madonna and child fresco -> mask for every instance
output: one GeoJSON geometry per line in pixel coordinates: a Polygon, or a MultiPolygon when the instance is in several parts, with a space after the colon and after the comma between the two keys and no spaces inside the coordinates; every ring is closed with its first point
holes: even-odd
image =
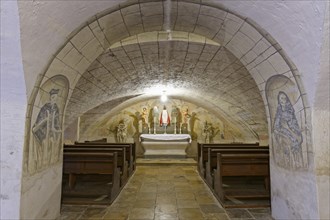
{"type": "Polygon", "coordinates": [[[289,169],[299,169],[307,167],[307,143],[304,142],[303,132],[300,125],[302,120],[300,116],[300,123],[297,119],[297,114],[292,103],[293,97],[300,97],[293,91],[297,91],[294,85],[287,77],[282,76],[277,78],[277,82],[273,78],[268,85],[267,97],[270,109],[272,125],[272,144],[274,160],[278,166],[289,169]],[[289,96],[286,91],[291,93],[291,100],[289,96]]]}
{"type": "Polygon", "coordinates": [[[66,78],[62,76],[56,76],[45,82],[39,91],[35,103],[39,103],[40,107],[33,107],[34,114],[37,114],[35,121],[31,120],[31,132],[29,144],[25,157],[26,164],[25,165],[30,174],[37,172],[53,164],[56,164],[60,159],[62,147],[62,120],[64,107],[68,92],[68,82],[66,78]]]}
{"type": "Polygon", "coordinates": [[[290,166],[291,161],[293,167],[301,167],[303,163],[302,148],[301,144],[303,140],[301,130],[298,124],[293,107],[288,97],[284,92],[280,91],[278,95],[278,104],[275,117],[274,124],[274,138],[277,145],[281,148],[280,150],[279,163],[285,166],[290,166]]]}

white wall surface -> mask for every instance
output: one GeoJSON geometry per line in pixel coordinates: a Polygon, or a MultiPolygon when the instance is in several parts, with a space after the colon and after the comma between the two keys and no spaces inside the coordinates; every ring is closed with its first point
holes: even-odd
{"type": "Polygon", "coordinates": [[[313,137],[315,149],[315,158],[317,181],[319,210],[321,219],[330,219],[330,195],[329,191],[330,187],[330,142],[329,144],[330,136],[329,128],[330,114],[329,110],[330,108],[330,74],[329,43],[329,27],[330,23],[329,18],[329,7],[330,3],[328,1],[327,8],[327,12],[324,24],[324,34],[321,55],[321,66],[320,75],[318,78],[318,84],[315,96],[315,107],[312,113],[313,117],[313,137]]]}
{"type": "Polygon", "coordinates": [[[104,10],[118,4],[119,1],[95,1],[19,1],[19,10],[21,26],[22,42],[22,49],[24,68],[27,81],[27,94],[30,96],[38,75],[44,73],[45,70],[52,57],[65,43],[69,35],[81,25],[85,23],[87,19],[104,10]]]}
{"type": "Polygon", "coordinates": [[[26,109],[26,90],[22,62],[20,39],[19,22],[18,9],[16,1],[1,1],[1,52],[0,56],[1,74],[1,84],[0,88],[1,106],[1,134],[0,138],[1,154],[1,168],[0,175],[1,179],[0,192],[0,219],[19,219],[21,187],[22,160],[24,137],[24,125],[26,109]]]}

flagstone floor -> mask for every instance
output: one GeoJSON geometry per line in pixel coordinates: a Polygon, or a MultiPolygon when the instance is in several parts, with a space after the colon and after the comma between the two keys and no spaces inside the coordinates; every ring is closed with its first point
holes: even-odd
{"type": "Polygon", "coordinates": [[[61,211],[61,220],[76,219],[80,220],[89,219],[120,220],[150,220],[214,220],[258,219],[267,220],[271,220],[270,208],[246,209],[223,209],[207,186],[203,181],[198,174],[196,166],[186,165],[169,165],[138,165],[136,171],[112,205],[108,206],[89,206],[63,205],[61,211]]]}

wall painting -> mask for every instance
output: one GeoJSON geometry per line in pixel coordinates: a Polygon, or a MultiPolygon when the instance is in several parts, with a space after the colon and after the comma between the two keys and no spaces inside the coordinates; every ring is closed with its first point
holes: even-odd
{"type": "Polygon", "coordinates": [[[62,134],[63,114],[69,90],[69,83],[66,77],[61,75],[57,75],[48,80],[40,87],[33,105],[30,127],[28,133],[29,137],[26,144],[24,170],[30,174],[33,174],[45,169],[50,166],[59,162],[61,157],[62,145],[62,134]]]}
{"type": "Polygon", "coordinates": [[[269,107],[271,124],[271,130],[272,148],[273,158],[278,166],[283,168],[292,170],[303,169],[308,166],[308,144],[306,140],[305,129],[305,124],[306,120],[305,113],[305,109],[298,88],[287,76],[278,75],[272,77],[267,81],[266,88],[266,94],[269,107]]]}

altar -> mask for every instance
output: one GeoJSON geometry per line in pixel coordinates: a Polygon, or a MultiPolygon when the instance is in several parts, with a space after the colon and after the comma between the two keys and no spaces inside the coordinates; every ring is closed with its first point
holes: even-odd
{"type": "Polygon", "coordinates": [[[144,157],[147,158],[167,157],[184,158],[186,157],[186,148],[190,145],[191,141],[191,136],[187,134],[142,134],[140,137],[140,142],[144,150],[144,157]]]}

